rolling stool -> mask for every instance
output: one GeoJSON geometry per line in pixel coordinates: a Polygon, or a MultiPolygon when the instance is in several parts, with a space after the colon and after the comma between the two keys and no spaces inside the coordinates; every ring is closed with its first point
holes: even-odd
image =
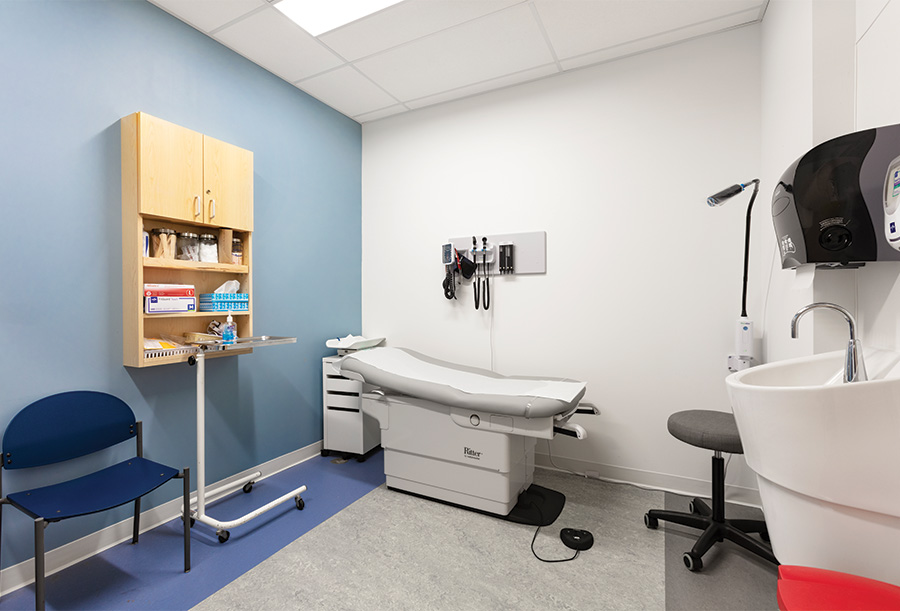
{"type": "Polygon", "coordinates": [[[768,534],[764,520],[739,519],[725,520],[724,463],[721,453],[742,454],[743,450],[736,423],[732,413],[707,410],[688,410],[675,413],[669,417],[667,425],[670,434],[688,444],[714,451],[712,459],[712,509],[703,499],[695,498],[689,503],[689,513],[660,510],[651,510],[643,516],[646,528],[658,529],[658,520],[664,520],[702,530],[702,534],[691,550],[683,555],[684,564],[691,571],[700,571],[703,567],[702,556],[716,543],[727,539],[778,565],[777,560],[769,547],[750,537],[747,533],[758,533],[764,541],[768,541],[768,534]]]}

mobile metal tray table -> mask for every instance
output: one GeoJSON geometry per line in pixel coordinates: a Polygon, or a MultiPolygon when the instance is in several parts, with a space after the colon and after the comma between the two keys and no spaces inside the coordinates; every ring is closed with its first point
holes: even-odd
{"type": "Polygon", "coordinates": [[[240,350],[292,343],[296,343],[296,337],[258,336],[256,337],[236,338],[234,344],[224,344],[221,340],[192,342],[197,352],[188,358],[188,363],[197,367],[196,387],[197,395],[196,409],[197,419],[197,508],[191,510],[191,518],[215,528],[219,540],[222,544],[230,538],[228,529],[244,524],[293,497],[297,508],[302,510],[305,504],[300,495],[308,489],[304,485],[293,490],[237,519],[226,521],[217,520],[206,514],[206,506],[207,498],[220,498],[243,487],[244,492],[249,492],[253,484],[262,474],[258,471],[212,490],[206,490],[205,477],[205,358],[206,352],[240,350]]]}

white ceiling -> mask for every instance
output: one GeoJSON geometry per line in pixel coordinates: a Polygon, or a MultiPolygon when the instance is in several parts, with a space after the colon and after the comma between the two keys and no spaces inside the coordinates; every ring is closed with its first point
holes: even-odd
{"type": "Polygon", "coordinates": [[[763,18],[768,0],[408,0],[314,38],[273,7],[279,0],[149,0],[156,5],[323,102],[361,123],[435,104],[666,46],[701,36],[757,22],[763,18]]]}

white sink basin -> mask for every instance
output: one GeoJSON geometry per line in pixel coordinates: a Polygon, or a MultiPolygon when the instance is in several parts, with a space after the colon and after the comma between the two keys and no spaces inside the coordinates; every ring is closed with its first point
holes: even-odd
{"type": "Polygon", "coordinates": [[[900,585],[900,353],[870,350],[863,353],[869,381],[843,384],[844,351],[768,364],[733,374],[725,379],[748,464],[758,476],[761,497],[774,553],[781,564],[795,564],[844,571],[900,585]]]}

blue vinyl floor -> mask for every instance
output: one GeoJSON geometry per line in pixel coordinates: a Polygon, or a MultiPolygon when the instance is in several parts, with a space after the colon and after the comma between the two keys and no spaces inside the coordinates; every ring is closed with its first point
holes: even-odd
{"type": "MultiPolygon", "coordinates": [[[[46,578],[46,608],[53,610],[86,609],[185,610],[189,609],[324,521],[384,483],[383,453],[379,451],[362,463],[352,460],[342,463],[332,462],[335,458],[315,457],[256,483],[249,495],[238,491],[207,507],[207,514],[221,521],[233,520],[304,484],[308,489],[303,495],[305,510],[298,511],[292,499],[243,525],[231,529],[229,541],[220,545],[213,529],[198,522],[191,533],[191,572],[183,573],[182,523],[179,518],[142,534],[137,545],[125,542],[46,578]]],[[[34,609],[34,588],[27,586],[0,598],[0,609],[34,609]]]]}

